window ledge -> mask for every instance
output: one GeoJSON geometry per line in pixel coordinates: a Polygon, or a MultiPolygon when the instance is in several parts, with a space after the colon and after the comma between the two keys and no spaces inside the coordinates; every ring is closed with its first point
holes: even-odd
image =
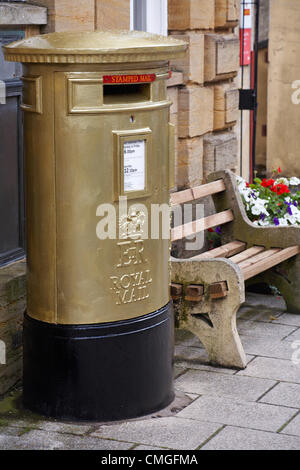
{"type": "Polygon", "coordinates": [[[34,5],[27,4],[13,3],[4,3],[0,2],[0,26],[19,25],[43,25],[47,24],[47,8],[34,5]]]}
{"type": "Polygon", "coordinates": [[[182,72],[172,71],[172,75],[170,79],[167,80],[167,87],[171,87],[180,85],[184,84],[183,75],[183,73],[182,72]]]}

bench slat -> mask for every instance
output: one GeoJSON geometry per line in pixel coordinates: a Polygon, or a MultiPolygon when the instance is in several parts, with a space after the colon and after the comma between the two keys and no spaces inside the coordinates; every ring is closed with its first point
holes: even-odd
{"type": "Polygon", "coordinates": [[[185,190],[174,193],[172,193],[170,197],[172,206],[177,205],[184,203],[189,202],[214,194],[225,191],[225,185],[223,180],[219,180],[199,186],[185,190]]]}
{"type": "Polygon", "coordinates": [[[254,265],[257,263],[267,259],[269,257],[277,253],[282,250],[279,248],[275,249],[271,249],[260,253],[239,263],[238,263],[240,268],[243,269],[254,265]]]}
{"type": "Polygon", "coordinates": [[[190,258],[192,260],[198,260],[214,258],[223,257],[227,258],[243,251],[246,247],[246,242],[234,241],[224,245],[197,255],[190,258]]]}
{"type": "MultiPolygon", "coordinates": [[[[300,253],[300,246],[292,246],[294,247],[289,247],[281,250],[268,257],[267,259],[263,259],[255,264],[245,267],[242,269],[244,280],[246,280],[277,265],[278,264],[300,253]]],[[[267,250],[270,251],[272,250],[267,250]]]]}
{"type": "Polygon", "coordinates": [[[228,210],[200,219],[199,219],[186,224],[175,227],[171,230],[171,241],[179,240],[188,236],[193,235],[207,229],[211,228],[230,222],[234,220],[234,216],[232,210],[228,210]]]}
{"type": "Polygon", "coordinates": [[[230,260],[237,264],[242,262],[252,257],[253,256],[265,251],[265,248],[262,246],[254,246],[250,248],[241,253],[231,257],[230,256],[230,260]]]}

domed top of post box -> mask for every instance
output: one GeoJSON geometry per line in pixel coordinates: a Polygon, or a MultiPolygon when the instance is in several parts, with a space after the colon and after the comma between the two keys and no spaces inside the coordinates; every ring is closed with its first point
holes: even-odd
{"type": "Polygon", "coordinates": [[[186,43],[171,37],[156,35],[139,31],[97,31],[93,32],[59,32],[36,36],[21,41],[15,42],[3,47],[5,59],[11,61],[33,63],[129,63],[152,61],[168,60],[184,56],[187,47],[186,43]]]}

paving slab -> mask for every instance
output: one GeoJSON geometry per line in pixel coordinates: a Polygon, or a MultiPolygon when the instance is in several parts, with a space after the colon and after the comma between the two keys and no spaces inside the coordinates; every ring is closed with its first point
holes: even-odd
{"type": "Polygon", "coordinates": [[[298,414],[297,416],[293,418],[289,424],[281,431],[281,434],[286,434],[299,436],[300,438],[300,415],[298,414]]]}
{"type": "Polygon", "coordinates": [[[296,327],[287,325],[275,324],[271,321],[270,323],[244,320],[240,320],[238,323],[238,332],[244,335],[248,335],[266,338],[264,337],[270,336],[279,340],[280,340],[291,334],[295,331],[296,327]]]}
{"type": "Polygon", "coordinates": [[[178,417],[195,419],[196,420],[220,423],[236,426],[261,430],[272,431],[276,432],[279,428],[289,421],[295,414],[296,409],[265,404],[232,400],[226,398],[201,396],[177,415],[178,417]]]}
{"type": "Polygon", "coordinates": [[[177,329],[176,327],[175,332],[175,347],[176,345],[185,346],[191,346],[198,347],[204,350],[203,346],[198,337],[197,338],[194,334],[187,330],[181,329],[177,329]]]}
{"type": "Polygon", "coordinates": [[[6,434],[0,434],[0,450],[24,450],[28,449],[33,450],[126,450],[132,448],[132,443],[124,442],[118,442],[109,440],[78,436],[72,436],[65,434],[50,432],[39,430],[34,430],[17,437],[6,434]]]}
{"type": "Polygon", "coordinates": [[[243,305],[244,307],[248,306],[252,307],[269,308],[273,310],[284,311],[286,310],[286,305],[284,299],[280,296],[266,295],[247,292],[246,295],[245,303],[243,305]]]}
{"type": "Polygon", "coordinates": [[[153,451],[162,450],[166,450],[166,448],[153,446],[145,445],[139,445],[135,447],[134,450],[146,450],[150,451],[149,450],[153,451]]]}
{"type": "Polygon", "coordinates": [[[286,359],[290,360],[294,350],[291,348],[291,343],[268,336],[264,337],[257,337],[249,335],[245,335],[241,334],[240,336],[244,349],[247,354],[252,355],[263,356],[273,358],[286,359]]]}
{"type": "Polygon", "coordinates": [[[277,319],[282,315],[282,311],[275,311],[270,309],[262,310],[258,308],[243,307],[238,311],[237,316],[238,324],[239,320],[264,322],[271,323],[277,319]]]}
{"type": "Polygon", "coordinates": [[[24,429],[15,427],[10,427],[10,425],[8,426],[1,426],[0,429],[0,436],[3,435],[9,436],[18,437],[24,432],[24,429]]]}
{"type": "Polygon", "coordinates": [[[284,436],[280,434],[255,430],[227,426],[201,448],[204,450],[300,450],[300,438],[292,436],[284,436]]]}
{"type": "Polygon", "coordinates": [[[234,369],[225,368],[219,367],[215,367],[208,364],[208,357],[206,351],[199,348],[193,347],[187,347],[177,346],[175,350],[175,356],[176,366],[187,369],[189,368],[194,369],[215,371],[216,372],[226,374],[233,374],[237,371],[234,369]]]}
{"type": "Polygon", "coordinates": [[[213,372],[193,370],[189,370],[175,381],[175,388],[188,393],[195,393],[200,395],[219,396],[225,396],[235,399],[241,399],[245,401],[256,401],[262,394],[266,393],[269,389],[275,385],[276,381],[257,378],[247,377],[240,377],[237,375],[227,375],[213,372]]]}
{"type": "Polygon", "coordinates": [[[257,357],[252,361],[250,362],[246,369],[237,373],[237,376],[247,376],[264,378],[271,379],[278,381],[283,381],[296,383],[300,383],[300,364],[296,365],[290,360],[269,358],[265,357],[257,357]]]}
{"type": "Polygon", "coordinates": [[[186,367],[183,365],[177,365],[177,362],[174,367],[174,369],[173,376],[175,380],[178,376],[179,376],[186,371],[186,367]]]}
{"type": "Polygon", "coordinates": [[[153,446],[164,447],[180,450],[194,450],[204,442],[220,428],[221,424],[197,421],[190,419],[180,419],[176,417],[164,418],[122,423],[118,425],[102,426],[91,435],[105,439],[109,438],[118,440],[125,439],[130,442],[153,446]]]}
{"type": "Polygon", "coordinates": [[[291,407],[300,409],[300,384],[295,384],[282,382],[279,383],[271,390],[264,396],[258,401],[260,402],[272,404],[291,407]]]}
{"type": "Polygon", "coordinates": [[[287,336],[284,340],[290,342],[299,341],[300,339],[300,328],[297,328],[296,330],[287,336]]]}
{"type": "Polygon", "coordinates": [[[274,321],[275,325],[277,323],[284,325],[289,325],[297,327],[300,327],[300,315],[298,314],[283,313],[274,321]]]}
{"type": "Polygon", "coordinates": [[[64,422],[54,421],[40,420],[42,421],[36,421],[33,423],[28,420],[14,420],[10,421],[9,425],[13,427],[22,428],[26,428],[30,427],[50,432],[56,432],[77,435],[85,435],[90,431],[94,429],[94,425],[90,425],[73,423],[69,424],[64,422]]]}

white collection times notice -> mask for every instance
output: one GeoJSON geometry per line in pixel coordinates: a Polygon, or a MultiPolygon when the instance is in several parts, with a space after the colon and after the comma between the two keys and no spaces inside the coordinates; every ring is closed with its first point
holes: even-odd
{"type": "Polygon", "coordinates": [[[135,191],[141,191],[145,190],[145,140],[138,140],[134,141],[124,141],[124,192],[135,191]]]}

